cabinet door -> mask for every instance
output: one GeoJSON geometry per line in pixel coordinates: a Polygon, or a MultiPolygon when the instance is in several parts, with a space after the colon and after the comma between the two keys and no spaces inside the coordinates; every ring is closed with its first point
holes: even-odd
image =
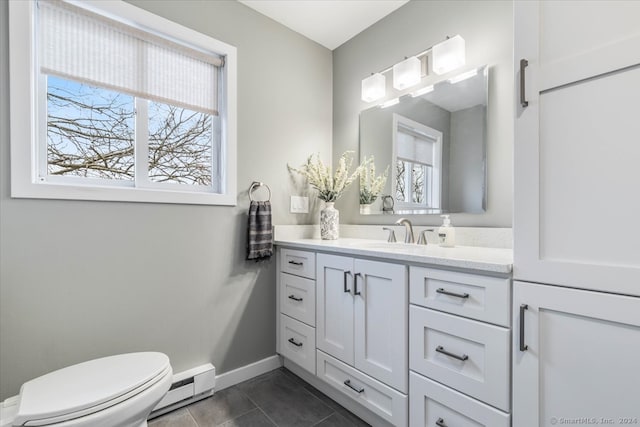
{"type": "Polygon", "coordinates": [[[316,261],[317,268],[316,295],[317,306],[316,333],[316,340],[318,348],[346,363],[353,365],[354,357],[354,345],[353,341],[354,333],[353,280],[353,258],[323,254],[318,254],[316,261]]]}
{"type": "Polygon", "coordinates": [[[354,263],[355,279],[354,283],[355,303],[355,367],[362,371],[406,394],[408,386],[408,298],[407,267],[402,265],[356,259],[354,263]]]}
{"type": "Polygon", "coordinates": [[[515,1],[514,5],[516,80],[519,87],[524,77],[524,88],[517,90],[514,157],[514,279],[635,295],[640,295],[640,246],[636,238],[640,235],[640,201],[638,185],[640,181],[640,145],[638,141],[640,130],[640,1],[515,1]],[[521,69],[521,59],[527,59],[528,65],[521,69]]]}
{"type": "Polygon", "coordinates": [[[513,425],[519,427],[533,427],[566,424],[639,424],[640,418],[640,298],[519,282],[514,282],[513,425]],[[570,422],[577,419],[598,421],[570,422]],[[520,351],[520,344],[527,346],[526,350],[520,351]]]}

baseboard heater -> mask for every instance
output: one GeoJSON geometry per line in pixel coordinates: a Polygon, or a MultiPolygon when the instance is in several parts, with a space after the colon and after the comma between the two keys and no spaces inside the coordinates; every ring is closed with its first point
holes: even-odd
{"type": "Polygon", "coordinates": [[[151,419],[210,396],[213,395],[216,380],[215,371],[215,367],[211,364],[207,364],[173,375],[172,385],[167,393],[164,397],[156,406],[150,414],[149,419],[151,419]]]}

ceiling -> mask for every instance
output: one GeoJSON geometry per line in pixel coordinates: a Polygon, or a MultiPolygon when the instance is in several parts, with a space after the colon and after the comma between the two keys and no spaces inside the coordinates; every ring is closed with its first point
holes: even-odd
{"type": "Polygon", "coordinates": [[[408,2],[410,0],[237,0],[241,3],[332,50],[336,48],[354,36],[408,2]]]}

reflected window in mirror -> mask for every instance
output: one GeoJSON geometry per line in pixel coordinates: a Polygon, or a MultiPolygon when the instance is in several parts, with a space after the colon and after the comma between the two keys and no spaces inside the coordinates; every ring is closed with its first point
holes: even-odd
{"type": "Polygon", "coordinates": [[[393,137],[394,157],[396,169],[395,180],[392,184],[392,190],[398,209],[440,209],[441,200],[442,164],[442,146],[443,136],[442,132],[398,114],[394,114],[393,121],[395,131],[393,137]]]}

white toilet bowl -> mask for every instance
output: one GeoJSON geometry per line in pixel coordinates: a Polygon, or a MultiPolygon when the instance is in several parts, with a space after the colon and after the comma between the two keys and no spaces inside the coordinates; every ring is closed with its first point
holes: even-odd
{"type": "Polygon", "coordinates": [[[19,426],[96,427],[147,427],[146,420],[151,411],[167,392],[172,382],[172,369],[167,356],[156,352],[145,352],[112,356],[81,363],[50,373],[27,382],[21,387],[20,394],[3,402],[0,407],[0,427],[19,426]]]}

